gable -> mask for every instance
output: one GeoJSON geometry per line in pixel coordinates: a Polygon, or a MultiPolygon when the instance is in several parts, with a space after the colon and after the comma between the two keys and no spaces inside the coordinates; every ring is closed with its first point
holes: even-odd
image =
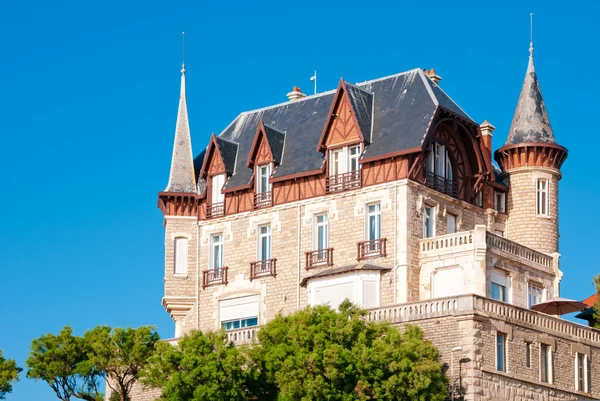
{"type": "Polygon", "coordinates": [[[226,173],[226,169],[225,164],[217,143],[215,135],[213,134],[209,143],[200,173],[200,177],[204,178],[209,175],[219,174],[226,173]]]}

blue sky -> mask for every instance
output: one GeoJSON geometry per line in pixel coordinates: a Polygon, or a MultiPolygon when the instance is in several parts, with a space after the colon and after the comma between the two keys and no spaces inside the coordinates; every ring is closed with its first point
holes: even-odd
{"type": "MultiPolygon", "coordinates": [[[[341,76],[352,83],[417,68],[434,68],[443,78],[441,85],[478,123],[486,119],[496,126],[494,148],[501,146],[506,136],[527,66],[530,12],[534,12],[534,38],[537,71],[557,140],[569,150],[560,189],[560,224],[563,279],[562,296],[581,299],[592,293],[591,276],[600,273],[594,252],[600,238],[593,219],[600,189],[592,178],[598,165],[592,147],[599,133],[594,118],[599,106],[597,15],[600,11],[599,2],[555,3],[547,1],[457,2],[440,1],[314,2],[262,1],[258,2],[68,1],[4,2],[0,16],[0,172],[0,189],[4,212],[0,234],[2,275],[0,279],[0,349],[23,365],[31,339],[70,323],[78,334],[101,323],[116,326],[155,324],[163,338],[173,335],[173,324],[160,305],[163,288],[163,232],[161,212],[156,208],[157,194],[167,183],[178,101],[181,31],[186,31],[187,89],[194,153],[201,152],[212,132],[219,133],[239,112],[285,101],[285,95],[294,84],[311,93],[310,75],[317,69],[320,90],[334,89],[341,76]]],[[[52,400],[56,398],[47,385],[22,378],[8,401],[52,400]]]]}

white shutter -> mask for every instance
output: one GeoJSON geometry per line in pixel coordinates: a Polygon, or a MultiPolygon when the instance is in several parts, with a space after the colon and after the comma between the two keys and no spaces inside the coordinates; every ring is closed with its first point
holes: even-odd
{"type": "Polygon", "coordinates": [[[509,287],[507,274],[502,270],[497,269],[493,269],[491,275],[491,281],[495,283],[503,286],[507,288],[509,287]]]}
{"type": "Polygon", "coordinates": [[[253,317],[258,317],[259,305],[259,295],[251,295],[247,296],[224,300],[220,301],[220,321],[222,322],[253,317]]]}
{"type": "Polygon", "coordinates": [[[379,306],[378,297],[378,289],[379,283],[376,281],[363,281],[363,297],[362,308],[373,308],[379,306]]]}
{"type": "Polygon", "coordinates": [[[436,271],[433,277],[433,298],[438,298],[464,294],[464,280],[462,268],[452,268],[450,269],[443,269],[436,271]]]}
{"type": "Polygon", "coordinates": [[[355,285],[354,280],[350,282],[327,286],[319,287],[315,289],[315,297],[314,295],[315,305],[324,304],[329,305],[333,309],[337,309],[340,304],[347,298],[353,303],[356,303],[355,296],[355,285]]]}
{"type": "Polygon", "coordinates": [[[225,176],[224,174],[220,174],[212,177],[212,203],[220,203],[224,201],[224,194],[221,193],[225,180],[225,176]]]}
{"type": "Polygon", "coordinates": [[[183,237],[175,238],[175,265],[174,274],[187,274],[188,260],[188,239],[183,237]]]}

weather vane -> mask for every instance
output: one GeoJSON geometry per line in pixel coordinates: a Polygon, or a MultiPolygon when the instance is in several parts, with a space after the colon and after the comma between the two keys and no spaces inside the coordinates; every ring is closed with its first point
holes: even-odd
{"type": "Polygon", "coordinates": [[[185,32],[182,32],[182,72],[185,72],[185,63],[184,59],[185,53],[184,54],[185,48],[185,32]]]}
{"type": "Polygon", "coordinates": [[[533,45],[533,13],[530,13],[530,46],[529,51],[532,56],[534,50],[533,45]]]}

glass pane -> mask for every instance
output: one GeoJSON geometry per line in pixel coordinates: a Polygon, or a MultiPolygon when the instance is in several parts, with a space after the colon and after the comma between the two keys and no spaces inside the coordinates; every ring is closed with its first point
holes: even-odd
{"type": "Polygon", "coordinates": [[[447,230],[448,234],[455,233],[456,231],[456,218],[454,215],[450,215],[450,213],[447,217],[447,230]]]}
{"type": "Polygon", "coordinates": [[[502,371],[506,370],[505,369],[505,337],[502,335],[498,334],[497,337],[497,351],[496,349],[497,355],[497,370],[502,371]]]}

